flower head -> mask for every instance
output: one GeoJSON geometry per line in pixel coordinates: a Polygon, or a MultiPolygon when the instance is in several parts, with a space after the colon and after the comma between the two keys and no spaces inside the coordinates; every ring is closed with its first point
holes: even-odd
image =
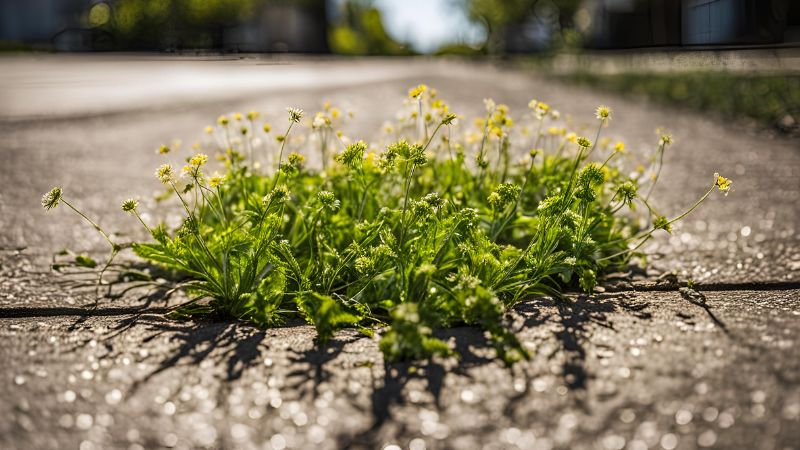
{"type": "Polygon", "coordinates": [[[289,119],[289,121],[295,123],[299,123],[302,118],[305,112],[301,109],[295,108],[290,107],[286,109],[288,113],[289,119]]]}
{"type": "Polygon", "coordinates": [[[578,137],[576,141],[576,142],[580,147],[585,148],[590,148],[592,145],[592,143],[588,138],[584,137],[578,137]]]}
{"type": "Polygon", "coordinates": [[[218,117],[217,122],[219,125],[224,126],[228,125],[229,121],[228,117],[224,115],[222,115],[218,117]]]}
{"type": "Polygon", "coordinates": [[[221,185],[225,181],[225,177],[221,175],[217,172],[215,172],[208,180],[209,185],[211,188],[215,188],[221,185]]]}
{"type": "Polygon", "coordinates": [[[596,109],[595,115],[597,119],[605,123],[611,119],[611,115],[612,111],[610,107],[603,105],[599,105],[596,109]]]}
{"type": "Polygon", "coordinates": [[[252,110],[247,113],[247,118],[252,121],[253,120],[257,119],[260,115],[260,114],[258,111],[252,110]]]}
{"type": "Polygon", "coordinates": [[[191,157],[189,161],[190,166],[199,167],[207,163],[208,157],[206,154],[198,153],[191,157]]]}
{"type": "Polygon", "coordinates": [[[209,135],[212,134],[214,129],[213,126],[209,125],[204,128],[204,132],[209,135]]]}
{"type": "Polygon", "coordinates": [[[170,148],[167,146],[162,144],[157,150],[157,153],[160,154],[166,154],[170,152],[170,148]]]}
{"type": "Polygon", "coordinates": [[[659,140],[659,144],[665,146],[671,145],[673,143],[673,139],[671,134],[662,134],[659,140]]]}
{"type": "Polygon", "coordinates": [[[340,201],[336,199],[334,193],[327,191],[318,191],[317,196],[318,200],[323,207],[327,208],[332,212],[336,211],[340,206],[340,201]]]}
{"type": "Polygon", "coordinates": [[[410,99],[417,99],[428,89],[427,85],[423,84],[421,84],[416,87],[409,90],[408,94],[410,99]]]}
{"type": "Polygon", "coordinates": [[[48,192],[42,196],[41,203],[45,210],[49,210],[58,206],[59,203],[62,198],[63,192],[60,187],[54,187],[48,192]]]}
{"type": "Polygon", "coordinates": [[[727,196],[731,189],[732,185],[732,180],[724,177],[717,173],[714,174],[715,180],[715,186],[719,187],[720,192],[723,192],[727,196]]]}
{"type": "Polygon", "coordinates": [[[157,178],[163,183],[166,184],[174,181],[174,176],[175,176],[173,167],[169,164],[163,164],[157,168],[156,174],[157,178]]]}
{"type": "Polygon", "coordinates": [[[121,206],[123,211],[131,213],[135,211],[138,207],[138,201],[135,199],[131,198],[124,201],[121,206]]]}
{"type": "Polygon", "coordinates": [[[619,141],[615,144],[614,149],[614,153],[624,153],[625,147],[625,146],[624,142],[620,141],[619,141]]]}
{"type": "Polygon", "coordinates": [[[364,153],[367,147],[363,141],[358,141],[358,142],[348,145],[343,152],[335,157],[336,161],[352,169],[357,168],[363,161],[364,157],[364,153]]]}

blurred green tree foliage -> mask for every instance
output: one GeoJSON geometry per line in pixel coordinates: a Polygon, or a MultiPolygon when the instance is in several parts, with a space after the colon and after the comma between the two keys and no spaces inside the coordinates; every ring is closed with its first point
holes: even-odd
{"type": "Polygon", "coordinates": [[[574,29],[574,17],[582,0],[463,0],[471,19],[481,22],[487,28],[487,38],[484,51],[491,53],[505,53],[508,49],[509,34],[520,31],[516,26],[521,25],[524,21],[532,18],[543,23],[547,23],[554,31],[551,40],[553,47],[572,46],[576,45],[578,36],[574,29]]]}
{"type": "Polygon", "coordinates": [[[104,29],[113,35],[115,47],[125,49],[201,48],[221,48],[224,44],[223,40],[225,28],[242,24],[258,16],[265,6],[293,6],[310,10],[320,10],[324,18],[325,0],[113,0],[108,2],[111,7],[110,20],[94,24],[95,28],[104,29]]]}
{"type": "Polygon", "coordinates": [[[329,33],[329,45],[334,53],[353,55],[409,55],[413,53],[408,46],[394,41],[385,31],[380,11],[374,7],[372,0],[348,0],[341,3],[340,10],[336,12],[337,17],[331,27],[329,33]]]}

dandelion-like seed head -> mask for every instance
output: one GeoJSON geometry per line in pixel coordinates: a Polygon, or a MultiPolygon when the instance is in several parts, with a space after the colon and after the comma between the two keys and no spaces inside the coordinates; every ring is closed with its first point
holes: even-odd
{"type": "Polygon", "coordinates": [[[589,139],[585,137],[577,137],[576,142],[580,147],[584,148],[584,149],[592,147],[592,143],[589,139]]]}
{"type": "Polygon", "coordinates": [[[727,196],[731,189],[732,185],[732,180],[724,177],[718,173],[714,173],[715,181],[715,185],[719,188],[720,192],[722,192],[727,196]]]}
{"type": "Polygon", "coordinates": [[[44,209],[49,211],[51,209],[57,207],[63,196],[63,190],[59,187],[53,187],[50,191],[46,193],[42,196],[41,203],[44,209]]]}
{"type": "Polygon", "coordinates": [[[304,111],[301,109],[290,107],[286,109],[288,113],[289,119],[289,121],[295,123],[299,123],[304,115],[304,111]]]}
{"type": "Polygon", "coordinates": [[[206,154],[198,153],[196,154],[190,158],[189,163],[190,165],[195,167],[199,167],[203,165],[208,161],[208,157],[206,154]]]}
{"type": "Polygon", "coordinates": [[[601,122],[606,122],[611,119],[611,115],[612,111],[610,107],[603,105],[599,105],[596,109],[595,115],[597,119],[603,121],[601,122]]]}
{"type": "Polygon", "coordinates": [[[138,201],[135,199],[131,198],[126,200],[122,203],[121,207],[124,212],[128,212],[131,213],[137,210],[138,206],[138,201]]]}
{"type": "Polygon", "coordinates": [[[175,176],[173,167],[169,164],[161,164],[156,171],[156,176],[162,183],[166,184],[174,181],[174,176],[175,176]]]}
{"type": "Polygon", "coordinates": [[[424,84],[421,84],[416,87],[409,90],[408,94],[409,98],[414,99],[418,99],[428,88],[428,86],[424,84]]]}

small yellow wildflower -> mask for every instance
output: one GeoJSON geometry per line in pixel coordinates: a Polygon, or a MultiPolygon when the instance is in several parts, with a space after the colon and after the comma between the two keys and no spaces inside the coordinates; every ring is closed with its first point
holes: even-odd
{"type": "Polygon", "coordinates": [[[559,120],[560,118],[560,112],[557,110],[552,110],[550,114],[553,120],[559,120]]]}
{"type": "Polygon", "coordinates": [[[228,117],[224,115],[222,115],[218,117],[217,122],[219,125],[224,126],[228,125],[229,121],[228,117]]]}
{"type": "Polygon", "coordinates": [[[610,107],[603,105],[597,107],[595,115],[597,119],[605,123],[611,119],[611,115],[612,111],[610,107]]]}
{"type": "Polygon", "coordinates": [[[660,137],[659,141],[659,145],[661,145],[665,146],[670,145],[673,143],[673,139],[671,134],[662,134],[660,137]]]}
{"type": "Polygon", "coordinates": [[[173,167],[169,164],[163,164],[157,168],[156,174],[157,178],[163,183],[166,184],[172,182],[174,179],[174,171],[173,167]]]}
{"type": "Polygon", "coordinates": [[[201,146],[200,142],[196,142],[192,144],[192,149],[195,150],[199,150],[201,146]]]}
{"type": "Polygon", "coordinates": [[[503,133],[502,129],[500,127],[494,126],[490,129],[490,135],[493,135],[499,138],[500,137],[502,137],[503,133]]]}
{"type": "Polygon", "coordinates": [[[166,154],[170,152],[170,148],[167,146],[162,144],[157,150],[157,153],[160,154],[166,154]]]}
{"type": "Polygon", "coordinates": [[[233,116],[235,120],[240,121],[241,121],[243,117],[242,113],[238,112],[235,112],[233,116]]]}
{"type": "Polygon", "coordinates": [[[205,127],[204,132],[207,134],[212,134],[214,129],[213,126],[209,125],[205,127]]]}
{"type": "Polygon", "coordinates": [[[617,153],[624,153],[625,149],[625,145],[624,142],[620,141],[619,141],[615,144],[614,148],[614,152],[617,153]]]}
{"type": "Polygon", "coordinates": [[[252,121],[256,119],[260,116],[260,113],[258,111],[252,110],[247,113],[247,118],[252,121]]]}
{"type": "Polygon", "coordinates": [[[302,155],[296,152],[292,152],[287,155],[287,160],[291,165],[296,166],[302,165],[305,161],[305,157],[302,155]]]}
{"type": "Polygon", "coordinates": [[[428,89],[427,85],[423,84],[421,84],[416,87],[409,90],[408,94],[410,99],[417,99],[428,89]]]}
{"type": "Polygon", "coordinates": [[[213,172],[215,173],[208,179],[209,186],[212,188],[215,188],[219,186],[224,182],[225,178],[225,177],[221,175],[217,172],[213,172]]]}
{"type": "Polygon", "coordinates": [[[715,181],[715,185],[719,188],[720,192],[723,192],[727,196],[732,186],[732,180],[724,177],[718,173],[714,173],[715,181]]]}
{"type": "Polygon", "coordinates": [[[202,166],[203,165],[207,163],[208,157],[206,154],[198,153],[191,157],[189,161],[189,164],[196,167],[202,166]]]}
{"type": "Polygon", "coordinates": [[[271,129],[271,125],[269,123],[265,122],[262,128],[265,133],[270,133],[271,129]]]}
{"type": "Polygon", "coordinates": [[[330,111],[331,118],[336,119],[340,117],[341,113],[340,109],[333,107],[330,111]]]}
{"type": "Polygon", "coordinates": [[[577,137],[576,133],[572,132],[571,132],[566,135],[566,140],[569,142],[573,143],[577,143],[577,137]]]}

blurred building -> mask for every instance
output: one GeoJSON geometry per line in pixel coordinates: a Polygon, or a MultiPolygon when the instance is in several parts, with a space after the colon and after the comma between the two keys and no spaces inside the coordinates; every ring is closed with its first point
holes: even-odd
{"type": "Polygon", "coordinates": [[[230,10],[240,4],[247,7],[247,14],[233,14],[235,20],[221,19],[217,23],[213,17],[206,23],[197,23],[187,19],[192,3],[179,0],[162,0],[164,16],[154,19],[145,2],[118,0],[0,0],[0,42],[12,47],[62,51],[122,50],[145,50],[176,51],[193,49],[244,52],[328,52],[326,0],[247,0],[216,2],[230,10]],[[138,21],[123,31],[118,11],[122,7],[126,8],[125,20],[130,18],[132,9],[141,8],[145,13],[134,15],[138,21]]]}
{"type": "Polygon", "coordinates": [[[776,44],[800,41],[800,1],[794,0],[590,0],[583,5],[589,13],[589,22],[586,43],[589,48],[623,48],[653,46],[730,45],[753,45],[776,44]]]}

